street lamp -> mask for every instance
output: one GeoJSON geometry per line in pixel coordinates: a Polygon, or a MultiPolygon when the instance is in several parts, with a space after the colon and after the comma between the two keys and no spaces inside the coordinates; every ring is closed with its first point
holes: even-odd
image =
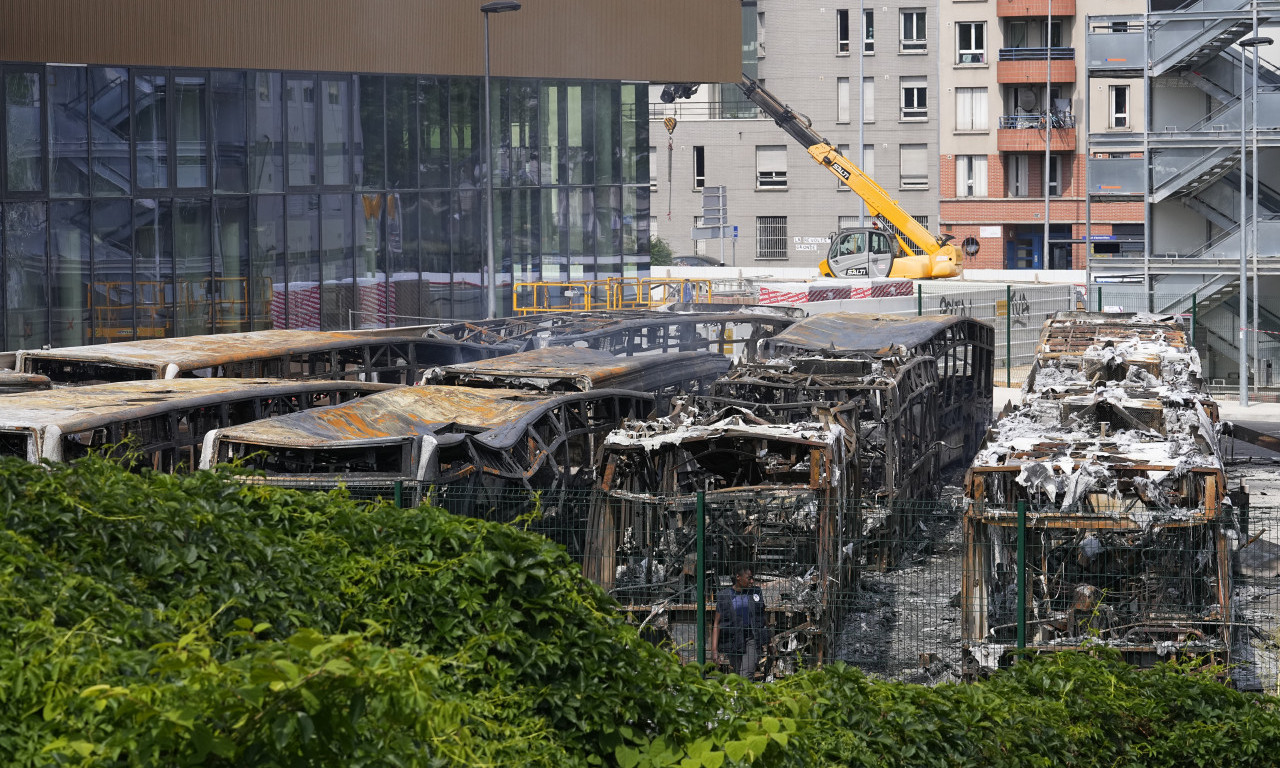
{"type": "Polygon", "coordinates": [[[491,126],[489,19],[490,14],[518,11],[521,7],[521,3],[514,0],[494,0],[483,5],[480,9],[484,18],[484,146],[485,197],[487,232],[487,318],[491,319],[497,317],[497,292],[496,288],[497,274],[495,259],[494,234],[494,206],[492,177],[494,168],[491,126]]]}
{"type": "MultiPolygon", "coordinates": [[[[1238,356],[1239,400],[1242,406],[1249,406],[1247,337],[1248,269],[1249,228],[1247,213],[1247,175],[1246,171],[1247,149],[1246,139],[1248,126],[1246,119],[1247,96],[1245,75],[1248,58],[1245,53],[1245,49],[1273,43],[1271,38],[1257,36],[1254,28],[1255,35],[1241,40],[1237,43],[1241,48],[1241,75],[1240,79],[1241,115],[1240,202],[1240,223],[1239,227],[1240,249],[1240,290],[1238,356]]],[[[1256,120],[1256,108],[1252,119],[1256,120]]],[[[1255,295],[1255,304],[1259,301],[1255,295]]]]}

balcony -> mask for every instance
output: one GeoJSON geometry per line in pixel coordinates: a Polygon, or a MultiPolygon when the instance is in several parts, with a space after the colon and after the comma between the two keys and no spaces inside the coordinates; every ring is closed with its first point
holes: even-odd
{"type": "Polygon", "coordinates": [[[1047,75],[1051,82],[1062,83],[1072,83],[1076,81],[1074,48],[1066,47],[1056,47],[1048,48],[1003,48],[999,50],[999,57],[997,65],[997,81],[1002,84],[1023,84],[1044,83],[1047,75]],[[1046,60],[1050,64],[1046,73],[1046,60]]]}
{"type": "MultiPolygon", "coordinates": [[[[1020,153],[1043,152],[1045,144],[1045,117],[1041,115],[1001,115],[997,138],[997,151],[1002,152],[1020,153]]],[[[1059,113],[1052,116],[1052,129],[1050,133],[1050,152],[1073,152],[1077,151],[1076,138],[1076,129],[1074,115],[1067,113],[1059,113]]]]}
{"type": "Polygon", "coordinates": [[[997,16],[1001,18],[1012,17],[1044,17],[1050,14],[1055,18],[1074,16],[1076,12],[1075,7],[1075,0],[1001,0],[997,6],[997,16]]]}

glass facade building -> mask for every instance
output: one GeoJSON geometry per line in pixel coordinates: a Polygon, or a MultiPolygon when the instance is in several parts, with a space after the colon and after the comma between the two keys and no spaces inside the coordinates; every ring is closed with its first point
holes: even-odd
{"type": "Polygon", "coordinates": [[[4,64],[0,81],[0,255],[0,335],[5,350],[272,328],[321,329],[406,325],[433,318],[479,318],[485,315],[484,173],[493,173],[500,313],[509,313],[512,282],[642,276],[648,271],[649,178],[647,85],[618,82],[494,78],[492,82],[493,162],[483,158],[483,78],[209,69],[4,64]]]}

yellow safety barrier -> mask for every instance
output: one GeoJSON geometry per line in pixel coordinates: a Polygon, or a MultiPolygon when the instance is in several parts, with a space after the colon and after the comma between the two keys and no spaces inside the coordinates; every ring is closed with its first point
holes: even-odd
{"type": "Polygon", "coordinates": [[[646,309],[673,302],[704,303],[710,300],[712,295],[712,281],[704,279],[648,278],[607,278],[596,280],[516,282],[514,286],[512,304],[513,313],[520,315],[541,312],[572,312],[637,309],[646,309]]]}

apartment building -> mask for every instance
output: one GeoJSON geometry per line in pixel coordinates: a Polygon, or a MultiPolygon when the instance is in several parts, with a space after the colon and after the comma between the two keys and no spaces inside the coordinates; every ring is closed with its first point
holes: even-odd
{"type": "MultiPolygon", "coordinates": [[[[1085,231],[1104,248],[1142,248],[1145,205],[1139,195],[1116,196],[1098,201],[1087,211],[1085,174],[1086,140],[1089,132],[1132,132],[1144,109],[1143,94],[1125,81],[1087,80],[1085,70],[1086,13],[1102,9],[1103,0],[954,0],[940,5],[942,36],[945,47],[939,61],[942,108],[941,139],[941,230],[961,241],[974,236],[981,246],[977,256],[966,260],[967,268],[1083,270],[1088,249],[1085,231]],[[1089,86],[1096,90],[1092,100],[1085,91],[1089,86]]],[[[1142,12],[1144,0],[1107,0],[1107,12],[1142,12]]]]}
{"type": "MultiPolygon", "coordinates": [[[[938,133],[940,105],[937,60],[948,44],[940,35],[938,6],[911,0],[870,3],[831,3],[814,0],[742,0],[743,73],[758,80],[780,100],[811,119],[813,128],[896,197],[904,209],[934,230],[939,218],[938,133]]],[[[661,86],[655,83],[650,92],[650,144],[651,232],[667,241],[677,255],[700,253],[736,266],[817,268],[834,229],[869,222],[860,199],[750,103],[734,84],[702,84],[691,98],[664,105],[659,98],[661,86]],[[724,186],[727,191],[727,225],[737,228],[737,238],[693,240],[690,230],[702,223],[704,189],[724,186]],[[668,134],[665,118],[675,118],[674,129],[668,134]]]]}

